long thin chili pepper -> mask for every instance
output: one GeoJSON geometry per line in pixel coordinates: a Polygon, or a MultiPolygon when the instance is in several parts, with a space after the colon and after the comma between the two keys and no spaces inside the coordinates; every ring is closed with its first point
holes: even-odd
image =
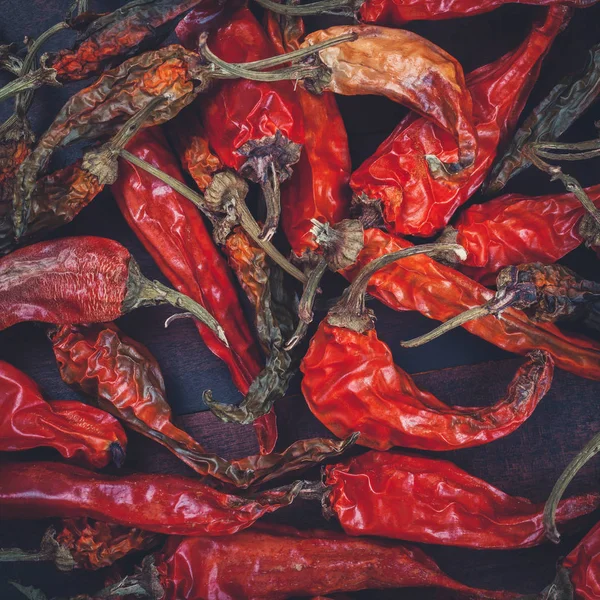
{"type": "MultiPolygon", "coordinates": [[[[301,364],[303,375],[302,392],[312,413],[336,435],[344,435],[347,431],[360,433],[358,444],[382,450],[397,446],[440,451],[481,445],[513,433],[530,416],[551,385],[554,365],[548,354],[539,351],[530,353],[528,362],[518,370],[504,398],[489,407],[449,407],[430,393],[419,390],[410,376],[395,364],[389,347],[379,340],[374,329],[374,315],[365,305],[364,295],[368,281],[375,269],[396,260],[426,251],[428,245],[403,250],[368,264],[321,323],[301,364]]],[[[428,252],[449,251],[452,247],[433,245],[428,252]]]]}
{"type": "MultiPolygon", "coordinates": [[[[529,262],[554,263],[583,243],[592,247],[600,247],[600,239],[583,228],[586,212],[579,201],[570,194],[551,195],[532,197],[516,194],[508,194],[468,208],[460,213],[456,222],[445,230],[441,241],[455,241],[467,250],[467,260],[452,266],[474,279],[488,284],[493,282],[498,272],[505,267],[529,262]]],[[[585,190],[591,200],[600,208],[600,184],[585,190]]]]}
{"type": "Polygon", "coordinates": [[[513,593],[501,591],[496,592],[468,587],[445,575],[433,560],[418,548],[369,539],[354,539],[339,533],[321,530],[300,531],[291,527],[260,524],[250,530],[219,538],[171,538],[162,551],[144,560],[141,571],[102,591],[102,597],[108,597],[118,589],[133,589],[143,597],[159,597],[163,600],[190,600],[216,598],[252,598],[264,600],[282,600],[286,598],[369,589],[378,590],[408,587],[439,588],[451,591],[454,598],[507,599],[518,597],[513,593]]]}
{"type": "MultiPolygon", "coordinates": [[[[320,486],[324,508],[336,515],[344,531],[351,535],[370,535],[428,543],[484,549],[510,549],[525,548],[541,544],[546,540],[542,520],[543,504],[536,504],[524,498],[510,496],[486,482],[465,472],[451,462],[392,451],[388,452],[371,451],[338,465],[331,465],[325,468],[324,484],[317,484],[316,489],[305,488],[308,497],[319,498],[318,490],[320,486]]],[[[565,499],[559,506],[559,522],[565,524],[594,511],[600,504],[600,493],[590,493],[565,499]]]]}
{"type": "MultiPolygon", "coordinates": [[[[242,80],[222,83],[214,92],[199,99],[198,107],[210,145],[225,165],[261,186],[266,206],[266,218],[260,237],[269,240],[277,228],[280,214],[279,185],[292,175],[292,166],[300,159],[300,150],[304,141],[304,123],[298,99],[290,82],[257,82],[242,80]]],[[[212,52],[221,59],[232,63],[249,62],[269,58],[277,53],[262,27],[246,6],[242,7],[231,16],[226,23],[211,34],[208,43],[212,52]]]]}
{"type": "Polygon", "coordinates": [[[373,25],[355,26],[343,25],[311,33],[306,38],[301,47],[306,47],[345,34],[353,33],[358,36],[356,40],[340,44],[335,48],[320,50],[313,59],[322,68],[322,74],[308,77],[303,84],[311,91],[321,92],[327,90],[344,95],[381,95],[406,106],[417,112],[449,134],[458,148],[458,154],[440,159],[439,148],[432,148],[425,158],[433,176],[445,180],[452,174],[472,165],[478,153],[478,143],[475,129],[471,96],[466,85],[461,65],[445,51],[417,34],[403,30],[385,28],[373,25]]]}
{"type": "MultiPolygon", "coordinates": [[[[415,310],[432,319],[446,321],[468,309],[481,305],[492,298],[494,293],[455,270],[439,263],[427,256],[416,256],[389,265],[371,276],[367,292],[394,310],[415,310]]],[[[600,380],[600,344],[579,336],[570,335],[549,324],[534,323],[521,311],[511,308],[503,312],[502,319],[489,316],[463,324],[468,331],[505,350],[519,354],[526,354],[534,350],[541,350],[549,353],[558,367],[586,378],[600,380]]],[[[390,235],[377,229],[366,229],[365,234],[365,246],[355,266],[343,271],[346,278],[352,280],[364,265],[381,256],[412,246],[410,242],[390,235]]]]}
{"type": "Polygon", "coordinates": [[[486,192],[495,193],[504,187],[510,179],[529,167],[530,163],[523,151],[526,145],[533,142],[556,141],[597,99],[600,92],[600,43],[590,49],[587,63],[581,72],[568,76],[555,86],[539,105],[534,109],[516,133],[508,148],[496,160],[486,183],[486,192]]]}
{"type": "Polygon", "coordinates": [[[473,100],[473,118],[479,142],[479,150],[473,167],[462,175],[448,180],[438,180],[429,173],[427,157],[434,153],[441,161],[452,162],[457,158],[457,142],[435,123],[414,115],[408,115],[379,147],[373,156],[366,160],[352,175],[351,184],[357,202],[367,206],[379,207],[388,229],[399,234],[429,237],[446,226],[458,207],[466,202],[482,184],[501,144],[513,130],[540,71],[541,65],[555,38],[569,21],[571,12],[565,5],[548,8],[544,22],[535,24],[525,41],[516,49],[497,60],[470,73],[467,77],[467,85],[473,100]]]}
{"type": "Polygon", "coordinates": [[[594,303],[600,304],[600,283],[583,279],[572,271],[561,265],[544,265],[537,262],[504,268],[499,274],[497,280],[497,291],[494,297],[481,306],[470,309],[454,317],[430,332],[412,340],[401,342],[403,347],[416,347],[428,342],[451,330],[469,321],[489,315],[500,317],[510,307],[522,310],[528,317],[537,322],[551,322],[585,312],[594,303]]]}
{"type": "Polygon", "coordinates": [[[133,474],[119,477],[91,472],[81,468],[59,463],[43,462],[15,463],[3,462],[0,466],[0,502],[3,518],[22,519],[57,517],[85,517],[159,533],[186,535],[228,535],[252,525],[259,518],[291,503],[304,485],[300,482],[247,497],[235,496],[218,491],[194,478],[159,474],[133,474]]]}
{"type": "Polygon", "coordinates": [[[33,553],[24,551],[18,548],[0,549],[0,562],[40,562],[53,561],[58,570],[67,571],[74,569],[96,570],[109,566],[131,553],[152,549],[160,543],[162,536],[156,533],[93,520],[86,518],[62,519],[60,532],[53,527],[48,528],[41,541],[39,551],[33,553]]]}
{"type": "MultiPolygon", "coordinates": [[[[159,179],[127,162],[121,161],[120,176],[112,187],[113,193],[126,220],[172,284],[209,309],[225,327],[230,346],[226,348],[207,328],[199,327],[199,332],[208,347],[227,364],[236,386],[245,397],[248,393],[251,385],[262,371],[261,359],[244,315],[227,265],[215,246],[199,212],[189,201],[159,179]]],[[[183,177],[163,135],[158,129],[141,131],[128,147],[131,153],[182,182],[183,177]]],[[[267,453],[273,450],[277,438],[275,416],[271,414],[258,423],[256,427],[262,451],[267,453]]]]}
{"type": "Polygon", "coordinates": [[[522,4],[540,6],[550,6],[561,4],[578,8],[585,8],[593,5],[599,0],[447,0],[442,2],[427,0],[319,0],[311,3],[299,5],[295,4],[283,5],[274,0],[256,0],[257,3],[265,8],[280,14],[297,15],[332,14],[355,17],[362,22],[390,26],[400,26],[415,20],[440,20],[467,17],[486,13],[508,4],[522,4]]]}
{"type": "Polygon", "coordinates": [[[2,416],[0,420],[0,451],[20,451],[40,447],[52,447],[64,457],[81,463],[92,468],[102,468],[113,462],[120,467],[124,461],[127,438],[122,428],[114,418],[103,411],[90,407],[86,407],[75,401],[45,401],[36,383],[26,375],[6,362],[0,361],[0,409],[2,416]]]}
{"type": "Polygon", "coordinates": [[[117,242],[104,238],[84,236],[73,238],[66,238],[35,244],[18,250],[0,260],[0,331],[17,323],[27,321],[39,321],[49,323],[88,323],[109,321],[142,306],[167,304],[186,309],[213,331],[226,344],[227,340],[218,322],[201,306],[188,297],[157,282],[151,282],[142,275],[136,262],[127,250],[117,242]]]}
{"type": "Polygon", "coordinates": [[[159,365],[147,348],[126,336],[113,324],[83,326],[63,326],[49,333],[62,379],[85,393],[103,409],[122,420],[128,427],[161,444],[199,474],[212,476],[222,481],[241,487],[270,480],[295,470],[309,466],[342,453],[355,438],[341,442],[318,438],[296,442],[283,452],[249,457],[230,461],[208,452],[190,436],[173,424],[170,406],[167,401],[163,377],[159,365]]]}

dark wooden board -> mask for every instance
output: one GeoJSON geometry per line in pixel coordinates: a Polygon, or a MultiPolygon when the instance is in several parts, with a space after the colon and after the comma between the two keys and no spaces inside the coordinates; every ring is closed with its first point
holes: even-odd
{"type": "MultiPolygon", "coordinates": [[[[558,371],[551,391],[525,425],[509,437],[484,447],[443,454],[469,471],[512,493],[543,501],[566,463],[600,426],[597,408],[600,384],[558,371]]],[[[222,401],[237,402],[241,398],[229,380],[227,369],[204,347],[191,323],[179,321],[166,331],[162,324],[172,310],[161,307],[140,310],[120,320],[122,329],[151,348],[163,368],[169,397],[179,424],[211,450],[233,458],[257,451],[252,429],[222,424],[205,411],[200,394],[209,387],[222,401]]],[[[433,322],[413,313],[396,313],[373,301],[379,335],[389,344],[399,365],[415,375],[417,383],[451,404],[487,405],[498,399],[521,361],[460,329],[419,350],[402,350],[397,341],[429,330],[433,322]]],[[[556,559],[570,551],[584,532],[565,535],[560,546],[547,545],[519,552],[473,551],[427,546],[427,550],[449,574],[471,585],[536,592],[552,579],[556,559]]],[[[463,20],[412,24],[410,28],[433,40],[460,59],[466,71],[490,61],[516,46],[524,37],[533,16],[541,14],[539,8],[511,5],[488,15],[463,20]]],[[[61,382],[43,328],[29,323],[0,333],[0,358],[18,366],[39,382],[48,398],[80,398],[61,382]]],[[[405,112],[402,108],[377,98],[340,98],[340,104],[349,132],[354,163],[357,167],[390,132],[405,112]]],[[[528,106],[532,107],[562,75],[583,63],[587,48],[599,39],[600,10],[599,6],[576,14],[568,30],[557,41],[548,58],[528,106]]],[[[56,235],[101,235],[119,240],[131,250],[148,276],[165,280],[126,225],[107,191],[56,235]]],[[[62,17],[71,0],[0,0],[0,43],[20,40],[26,33],[35,36],[62,17]]],[[[62,576],[46,565],[1,565],[0,570],[0,599],[21,598],[6,582],[13,578],[24,584],[41,586],[49,594],[67,595],[99,587],[103,574],[75,573],[62,576]]],[[[327,434],[325,429],[309,412],[299,390],[300,377],[296,377],[287,397],[278,404],[281,447],[301,437],[327,434]]],[[[190,474],[169,452],[132,433],[126,469],[190,474]]],[[[79,85],[58,89],[44,89],[37,93],[33,119],[36,129],[41,132],[67,98],[79,85]]],[[[0,547],[21,544],[34,549],[46,522],[0,522],[0,547]]],[[[318,506],[300,502],[270,518],[302,526],[336,527],[321,518],[318,506]]],[[[530,171],[513,182],[508,190],[537,194],[559,190],[542,175],[530,171]]],[[[600,275],[592,253],[580,248],[564,261],[586,276],[600,275]]],[[[580,475],[569,492],[597,489],[600,462],[593,462],[580,475]]],[[[593,121],[600,115],[591,111],[567,134],[566,139],[586,139],[594,135],[593,121]]],[[[569,167],[586,185],[597,183],[598,161],[569,167]]],[[[324,286],[327,297],[336,297],[343,288],[343,280],[331,276],[324,286]]],[[[105,12],[123,4],[115,0],[96,0],[91,6],[105,12]]],[[[395,598],[438,597],[421,591],[405,591],[389,595],[395,598]]],[[[58,48],[71,38],[66,33],[48,45],[48,49],[58,48]]],[[[11,106],[0,104],[0,120],[7,117],[11,106]]],[[[68,151],[58,158],[56,167],[73,157],[68,151]]],[[[44,452],[29,453],[26,458],[51,457],[44,452]]],[[[309,26],[325,25],[329,21],[312,19],[309,26]]],[[[318,469],[301,476],[316,479],[318,469]]],[[[598,519],[597,513],[587,523],[598,519]]]]}

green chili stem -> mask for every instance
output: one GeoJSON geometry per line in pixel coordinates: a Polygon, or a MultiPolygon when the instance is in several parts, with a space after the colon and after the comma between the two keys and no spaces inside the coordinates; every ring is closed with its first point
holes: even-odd
{"type": "MultiPolygon", "coordinates": [[[[304,284],[307,277],[296,267],[289,262],[275,247],[271,242],[260,239],[260,228],[244,202],[239,202],[236,207],[242,227],[259,247],[263,249],[268,256],[286,272],[304,284]]],[[[210,213],[206,208],[203,196],[190,188],[188,186],[125,150],[121,150],[120,155],[129,162],[153,175],[170,186],[193,203],[197,208],[210,217],[210,213]]]]}
{"type": "MultiPolygon", "coordinates": [[[[336,14],[346,16],[354,16],[354,6],[356,2],[352,0],[322,0],[306,5],[289,5],[281,4],[273,0],[254,0],[262,7],[276,13],[288,16],[305,16],[322,14],[334,11],[336,14]]],[[[362,1],[358,1],[358,6],[362,5],[362,1]]]]}
{"type": "Polygon", "coordinates": [[[261,186],[266,207],[266,215],[265,222],[259,234],[260,240],[270,241],[277,229],[281,213],[279,180],[274,163],[271,161],[268,175],[265,184],[261,186]]]}
{"type": "Polygon", "coordinates": [[[61,85],[56,79],[56,72],[54,69],[41,67],[42,68],[27,74],[12,81],[0,89],[0,102],[18,94],[25,92],[29,90],[34,90],[46,84],[51,85],[59,86],[61,85]]]}
{"type": "Polygon", "coordinates": [[[549,540],[555,543],[559,543],[560,535],[556,526],[556,510],[559,502],[569,484],[583,466],[600,451],[600,432],[594,436],[569,464],[563,472],[555,484],[549,496],[544,509],[543,522],[546,534],[549,540]]]}

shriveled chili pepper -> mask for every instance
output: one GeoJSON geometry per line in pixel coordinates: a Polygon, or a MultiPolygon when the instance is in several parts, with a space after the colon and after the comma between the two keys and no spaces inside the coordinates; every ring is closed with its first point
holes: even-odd
{"type": "MultiPolygon", "coordinates": [[[[467,309],[482,305],[493,297],[494,293],[455,270],[439,263],[427,256],[416,256],[389,265],[371,276],[367,292],[394,310],[415,310],[432,319],[446,321],[467,309]]],[[[502,319],[489,316],[464,324],[464,329],[505,350],[519,354],[526,354],[536,349],[549,353],[558,367],[586,378],[600,380],[600,344],[580,336],[569,335],[550,324],[534,323],[521,311],[511,308],[503,312],[502,319]]],[[[351,281],[364,265],[381,256],[412,246],[410,242],[376,229],[366,229],[365,234],[365,246],[354,266],[344,271],[345,276],[351,281]]]]}
{"type": "MultiPolygon", "coordinates": [[[[529,262],[553,263],[575,249],[584,241],[591,246],[600,246],[600,239],[596,240],[594,236],[583,237],[582,220],[586,213],[580,202],[570,194],[551,195],[530,197],[519,194],[508,194],[483,203],[473,205],[460,213],[456,222],[447,228],[440,240],[455,241],[467,250],[467,260],[452,266],[474,279],[487,284],[493,282],[497,273],[504,267],[529,262]]],[[[600,207],[600,185],[586,189],[591,200],[600,207]]]]}
{"type": "MultiPolygon", "coordinates": [[[[445,575],[433,560],[418,548],[370,539],[354,539],[339,533],[324,530],[300,531],[291,527],[260,524],[250,530],[219,538],[171,538],[162,551],[144,560],[141,573],[127,577],[112,589],[136,588],[142,597],[159,597],[163,600],[178,600],[252,598],[264,600],[282,600],[286,598],[369,589],[377,590],[406,587],[439,588],[451,591],[454,597],[493,599],[515,598],[516,594],[471,588],[445,575]]],[[[102,597],[110,597],[111,587],[104,589],[102,597]]]]}
{"type": "Polygon", "coordinates": [[[76,461],[93,468],[101,468],[113,462],[120,467],[124,461],[127,442],[126,434],[114,417],[92,407],[87,407],[76,401],[45,401],[36,383],[22,372],[4,361],[0,362],[0,451],[20,451],[40,447],[52,447],[64,457],[76,461]]]}
{"type": "Polygon", "coordinates": [[[103,409],[121,419],[128,427],[161,444],[199,474],[212,476],[224,482],[243,487],[259,482],[264,482],[290,472],[338,455],[353,441],[340,442],[320,438],[295,442],[283,453],[272,453],[267,456],[252,456],[232,461],[228,461],[207,451],[191,437],[173,424],[170,406],[167,402],[163,376],[156,360],[146,347],[126,336],[113,324],[83,326],[64,326],[50,332],[50,336],[62,379],[86,393],[103,409]]]}
{"type": "Polygon", "coordinates": [[[109,566],[132,552],[148,550],[158,545],[162,538],[161,534],[85,518],[62,519],[60,532],[53,527],[48,528],[41,541],[39,551],[33,553],[24,551],[18,548],[0,549],[0,562],[40,562],[53,561],[58,570],[67,571],[78,569],[95,570],[109,566]]]}
{"type": "Polygon", "coordinates": [[[166,303],[186,309],[209,327],[226,343],[226,338],[220,326],[208,311],[188,297],[157,282],[151,282],[142,275],[137,264],[127,249],[117,242],[104,238],[83,236],[42,242],[18,250],[0,260],[0,331],[20,322],[35,321],[58,324],[67,323],[71,324],[101,322],[113,320],[139,307],[166,303]]]}
{"type": "Polygon", "coordinates": [[[358,36],[356,40],[340,44],[334,49],[323,49],[313,58],[322,69],[322,76],[309,76],[303,84],[311,91],[321,92],[327,90],[344,95],[381,95],[412,109],[445,131],[458,147],[458,155],[439,157],[439,148],[431,148],[425,157],[434,177],[446,180],[447,173],[455,173],[473,164],[478,153],[478,141],[474,123],[473,106],[461,66],[452,56],[434,44],[414,33],[404,30],[385,28],[373,25],[343,25],[311,33],[306,38],[301,47],[305,47],[345,34],[353,33],[358,36]]]}
{"type": "Polygon", "coordinates": [[[544,265],[540,263],[529,263],[505,268],[499,273],[497,280],[497,291],[494,297],[481,306],[470,309],[454,317],[430,332],[412,340],[400,343],[405,347],[417,347],[468,321],[491,315],[499,317],[510,307],[522,310],[533,322],[555,322],[566,317],[582,316],[595,305],[600,306],[600,283],[584,279],[562,265],[544,265]]]}
{"type": "MultiPolygon", "coordinates": [[[[524,498],[510,496],[486,482],[465,472],[451,462],[402,453],[397,451],[379,452],[370,451],[341,464],[328,466],[325,470],[324,484],[316,484],[314,491],[307,487],[303,493],[318,498],[317,489],[322,485],[324,506],[335,514],[345,532],[351,535],[372,535],[428,543],[484,549],[511,549],[532,547],[544,542],[545,536],[542,520],[543,504],[536,504],[524,498]]],[[[565,499],[559,506],[559,522],[565,524],[594,511],[600,504],[600,493],[590,493],[565,499]]]]}
{"type": "MultiPolygon", "coordinates": [[[[299,160],[301,147],[304,142],[304,124],[298,99],[290,82],[257,82],[240,80],[223,83],[211,93],[199,99],[198,107],[211,147],[223,163],[261,186],[267,210],[261,238],[269,240],[277,228],[280,214],[279,184],[292,176],[292,166],[299,160]]],[[[208,43],[211,51],[222,60],[237,63],[266,59],[277,53],[264,30],[246,6],[234,13],[226,23],[211,34],[208,43]]]]}
{"type": "MultiPolygon", "coordinates": [[[[551,385],[554,364],[548,354],[539,351],[530,353],[528,362],[519,369],[508,389],[506,396],[493,405],[477,408],[448,406],[429,393],[419,389],[410,376],[395,364],[389,347],[379,340],[375,331],[373,312],[365,307],[364,295],[368,281],[375,268],[426,250],[426,245],[404,250],[370,263],[354,280],[350,287],[321,323],[301,364],[303,375],[302,392],[312,413],[336,435],[356,431],[360,433],[358,444],[382,450],[398,446],[440,451],[481,445],[510,434],[530,416],[551,385]]],[[[451,248],[440,245],[437,249],[448,252],[451,248]]]]}
{"type": "Polygon", "coordinates": [[[540,6],[549,6],[561,4],[578,8],[585,8],[593,5],[599,0],[479,0],[475,2],[471,0],[447,0],[442,2],[427,0],[318,0],[313,3],[301,5],[282,6],[274,0],[255,0],[263,7],[278,13],[292,15],[337,14],[359,18],[360,22],[391,26],[399,26],[414,20],[439,20],[466,17],[487,13],[507,4],[522,4],[540,6]]]}
{"type": "Polygon", "coordinates": [[[544,22],[535,24],[527,38],[518,48],[495,61],[474,71],[467,76],[467,85],[473,100],[473,118],[479,142],[479,149],[474,166],[462,175],[448,180],[438,180],[429,173],[427,157],[433,154],[443,161],[451,162],[457,159],[457,142],[436,124],[415,115],[408,115],[379,147],[373,156],[366,160],[352,175],[351,184],[357,203],[379,207],[388,229],[396,233],[428,237],[447,225],[454,212],[472,196],[482,183],[495,157],[499,146],[513,129],[539,73],[542,61],[556,36],[568,23],[571,11],[563,5],[548,9],[544,22]]]}
{"type": "Polygon", "coordinates": [[[135,474],[119,477],[96,473],[66,464],[46,462],[12,463],[7,462],[0,464],[0,504],[4,519],[23,519],[57,517],[88,517],[102,521],[159,533],[187,535],[227,535],[248,527],[261,517],[291,503],[303,486],[301,482],[248,497],[235,496],[218,491],[194,478],[160,474],[135,474]]]}
{"type": "Polygon", "coordinates": [[[600,43],[590,49],[587,63],[581,72],[568,76],[555,86],[539,105],[534,109],[516,133],[510,144],[496,160],[486,183],[486,192],[495,193],[502,189],[511,178],[528,168],[531,164],[523,151],[527,144],[534,142],[557,140],[597,99],[600,92],[600,43]]]}

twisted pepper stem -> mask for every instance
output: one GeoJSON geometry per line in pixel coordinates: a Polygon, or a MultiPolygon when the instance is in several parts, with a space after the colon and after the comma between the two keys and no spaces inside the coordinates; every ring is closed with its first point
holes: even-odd
{"type": "Polygon", "coordinates": [[[320,0],[316,2],[305,5],[291,5],[281,4],[273,0],[256,0],[257,4],[270,11],[288,16],[306,16],[331,13],[341,16],[355,16],[355,11],[363,4],[364,0],[320,0]]]}
{"type": "Polygon", "coordinates": [[[270,241],[277,229],[281,212],[280,197],[280,189],[279,180],[275,166],[271,161],[265,185],[261,186],[266,207],[266,215],[265,222],[259,235],[260,240],[270,241]]]}
{"type": "Polygon", "coordinates": [[[600,432],[594,436],[569,464],[563,472],[555,484],[549,496],[544,508],[543,521],[546,537],[554,543],[558,543],[561,538],[556,526],[556,510],[559,502],[569,484],[583,466],[600,451],[600,432]]]}
{"type": "MultiPolygon", "coordinates": [[[[239,202],[236,207],[241,226],[248,234],[278,266],[302,283],[306,282],[307,278],[300,270],[289,262],[275,247],[271,242],[260,239],[261,229],[244,202],[239,202]]],[[[120,154],[122,158],[153,175],[170,186],[193,203],[198,209],[210,218],[212,214],[207,210],[204,197],[181,182],[125,150],[121,150],[120,154]]]]}
{"type": "Polygon", "coordinates": [[[46,84],[57,86],[61,85],[56,78],[56,72],[53,68],[41,67],[41,68],[16,79],[10,82],[0,89],[0,102],[18,94],[30,90],[34,90],[46,84]]]}

